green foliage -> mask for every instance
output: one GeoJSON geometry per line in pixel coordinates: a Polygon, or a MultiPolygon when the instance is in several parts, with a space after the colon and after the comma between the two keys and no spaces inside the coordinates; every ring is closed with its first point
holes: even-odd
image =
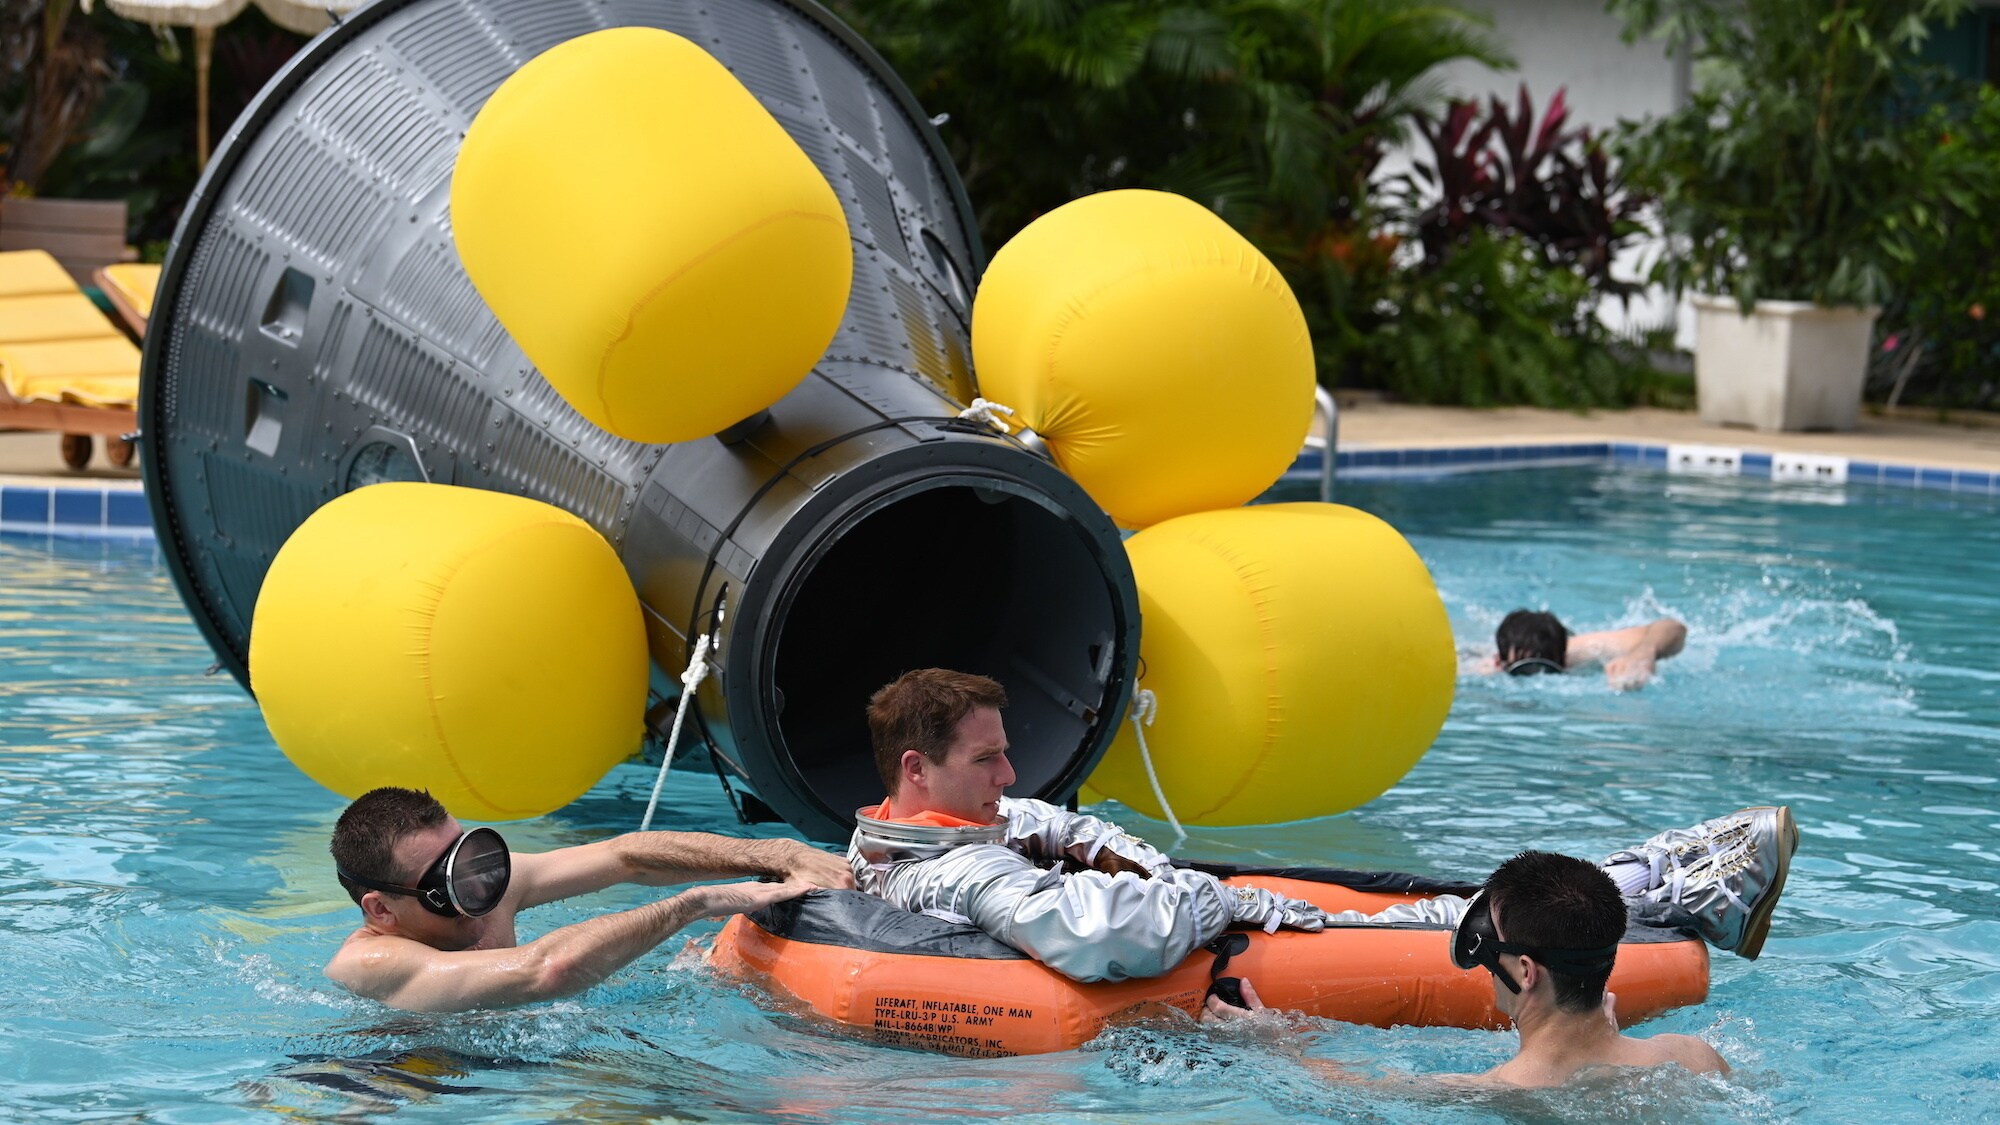
{"type": "Polygon", "coordinates": [[[1933,109],[1927,123],[1939,141],[1932,159],[1946,166],[1933,175],[1965,186],[1947,198],[1938,223],[1917,242],[1912,260],[1891,269],[1892,298],[1886,302],[1877,330],[1882,339],[1873,364],[1870,393],[1903,404],[1921,403],[1942,408],[1993,409],[2000,404],[2000,228],[1993,220],[2000,215],[2000,91],[1967,83],[1944,98],[1933,109]]]}
{"type": "Polygon", "coordinates": [[[1239,52],[1256,36],[1262,12],[1255,2],[1232,27],[1209,10],[1143,0],[1090,3],[1068,0],[846,0],[839,12],[892,64],[928,111],[950,115],[940,130],[976,207],[985,244],[995,248],[1038,215],[1084,194],[1118,187],[1149,186],[1189,195],[1240,221],[1259,186],[1237,140],[1249,129],[1248,100],[1225,81],[1239,52]]]}
{"type": "MultiPolygon", "coordinates": [[[[33,139],[35,158],[15,164],[26,172],[15,189],[46,197],[124,198],[130,209],[132,239],[149,244],[167,239],[199,174],[194,158],[195,70],[185,31],[159,30],[122,18],[98,3],[88,13],[77,7],[67,13],[63,42],[67,52],[53,58],[38,39],[12,37],[0,55],[0,141],[33,139]],[[59,84],[72,72],[98,75],[86,101],[76,101],[83,89],[70,83],[67,115],[51,115],[49,98],[35,99],[37,82],[47,83],[52,73],[59,84]]],[[[305,40],[272,24],[253,6],[217,32],[211,90],[213,136],[218,136],[271,76],[305,40]]],[[[39,25],[48,12],[68,5],[59,0],[45,8],[42,0],[9,0],[0,28],[12,35],[17,25],[39,25]]]]}
{"type": "Polygon", "coordinates": [[[38,187],[43,195],[78,198],[125,198],[130,215],[140,222],[162,203],[162,184],[173,182],[172,167],[184,159],[178,137],[163,130],[144,127],[151,98],[149,88],[142,82],[124,78],[106,87],[92,118],[42,175],[38,187]]]}
{"type": "Polygon", "coordinates": [[[845,0],[840,10],[896,67],[928,111],[951,114],[941,131],[964,177],[988,246],[997,248],[1034,217],[1083,194],[1126,186],[1176,191],[1209,206],[1242,231],[1280,267],[1299,298],[1313,333],[1323,383],[1380,387],[1416,401],[1582,406],[1631,402],[1648,394],[1650,371],[1623,358],[1593,312],[1610,276],[1581,266],[1630,232],[1624,211],[1602,209],[1612,185],[1588,140],[1555,124],[1530,138],[1526,117],[1492,133],[1510,179],[1496,203],[1584,199],[1602,222],[1557,232],[1496,233],[1490,220],[1458,233],[1454,249],[1409,260],[1402,234],[1415,228],[1414,213],[1401,196],[1374,183],[1385,150],[1412,137],[1419,114],[1441,114],[1447,102],[1439,67],[1458,60],[1509,67],[1484,18],[1448,4],[1369,0],[845,0]]]}
{"type": "Polygon", "coordinates": [[[838,10],[889,60],[928,111],[951,115],[942,132],[976,207],[986,244],[997,248],[1034,217],[1082,195],[1120,187],[1148,187],[1180,193],[1207,205],[1246,232],[1298,282],[1327,253],[1326,238],[1341,238],[1369,216],[1368,182],[1386,145],[1405,136],[1411,111],[1442,103],[1435,67],[1459,59],[1507,66],[1480,19],[1452,6],[1363,0],[843,0],[838,10]]]}
{"type": "Polygon", "coordinates": [[[1628,38],[1657,37],[1693,55],[1699,88],[1684,109],[1630,129],[1620,154],[1634,183],[1658,198],[1662,223],[1676,249],[1662,260],[1661,279],[1674,287],[1733,294],[1747,308],[1759,298],[1809,300],[1824,304],[1871,304],[1888,295],[1892,274],[1916,261],[1919,245],[1942,234],[1942,208],[1966,187],[1950,178],[1951,162],[1937,160],[1937,138],[1912,107],[1923,75],[1918,56],[1930,25],[1956,17],[1964,0],[1611,0],[1611,9],[1626,20],[1628,38]]]}
{"type": "Polygon", "coordinates": [[[1657,399],[1652,369],[1632,356],[1594,314],[1599,297],[1588,280],[1571,269],[1549,266],[1540,247],[1518,233],[1475,227],[1443,261],[1401,271],[1392,279],[1387,296],[1396,310],[1365,343],[1366,361],[1381,375],[1384,387],[1407,401],[1477,406],[1521,404],[1558,408],[1628,405],[1657,399]]]}
{"type": "Polygon", "coordinates": [[[1530,93],[1522,84],[1513,111],[1496,96],[1483,109],[1477,101],[1456,101],[1441,120],[1419,114],[1419,127],[1430,148],[1429,164],[1417,164],[1408,180],[1426,202],[1411,219],[1417,237],[1430,259],[1443,258],[1475,228],[1518,232],[1539,249],[1550,266],[1576,270],[1601,294],[1628,297],[1642,287],[1614,276],[1612,268],[1619,251],[1644,230],[1636,217],[1645,200],[1627,190],[1599,141],[1587,127],[1569,128],[1565,90],[1557,89],[1537,127],[1530,93]]]}
{"type": "Polygon", "coordinates": [[[1559,90],[1538,122],[1525,87],[1512,110],[1501,100],[1454,102],[1441,116],[1419,115],[1419,127],[1430,149],[1397,191],[1385,194],[1388,221],[1411,237],[1387,267],[1372,330],[1342,339],[1343,362],[1359,376],[1411,401],[1473,405],[1525,404],[1562,408],[1627,405],[1661,399],[1655,373],[1595,315],[1605,299],[1624,296],[1634,287],[1611,276],[1610,262],[1641,229],[1631,217],[1640,202],[1624,188],[1589,129],[1569,128],[1566,101],[1559,90]]]}
{"type": "Polygon", "coordinates": [[[1260,63],[1263,88],[1290,88],[1290,95],[1267,94],[1266,141],[1283,125],[1297,125],[1295,142],[1277,146],[1260,161],[1268,198],[1246,232],[1283,271],[1300,301],[1314,336],[1323,384],[1384,387],[1395,380],[1379,368],[1370,340],[1395,313],[1397,226],[1404,214],[1401,199],[1383,195],[1374,182],[1383,154],[1391,145],[1410,140],[1417,115],[1442,111],[1448,94],[1439,67],[1468,60],[1501,70],[1514,65],[1490,37],[1488,21],[1449,4],[1404,3],[1397,0],[1299,0],[1295,8],[1308,15],[1312,33],[1276,49],[1260,63]]]}
{"type": "Polygon", "coordinates": [[[110,72],[102,58],[102,42],[71,0],[12,0],[0,9],[0,153],[0,195],[31,192],[47,168],[92,113],[110,72]]]}

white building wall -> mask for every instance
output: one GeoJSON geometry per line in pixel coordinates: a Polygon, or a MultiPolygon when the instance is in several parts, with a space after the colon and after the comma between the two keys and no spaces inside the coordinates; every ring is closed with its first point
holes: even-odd
{"type": "Polygon", "coordinates": [[[1445,68],[1446,79],[1465,95],[1499,94],[1510,100],[1524,80],[1539,109],[1558,88],[1566,86],[1573,119],[1602,132],[1625,119],[1638,119],[1675,109],[1685,98],[1688,68],[1679,60],[1669,58],[1662,44],[1649,41],[1628,45],[1621,39],[1622,24],[1606,11],[1603,0],[1467,0],[1466,6],[1493,18],[1495,36],[1520,65],[1516,72],[1504,73],[1468,63],[1445,68]]]}

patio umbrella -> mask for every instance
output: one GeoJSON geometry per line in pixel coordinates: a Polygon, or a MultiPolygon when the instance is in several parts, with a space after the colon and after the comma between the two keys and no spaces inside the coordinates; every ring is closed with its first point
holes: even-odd
{"type": "MultiPolygon", "coordinates": [[[[209,128],[209,79],[215,29],[238,16],[253,0],[104,0],[113,12],[125,18],[155,26],[190,27],[194,34],[197,88],[197,165],[204,167],[210,151],[209,128]]],[[[306,3],[299,0],[254,0],[257,6],[278,26],[300,34],[313,35],[329,26],[335,16],[352,10],[367,0],[322,0],[318,3],[306,3]]]]}

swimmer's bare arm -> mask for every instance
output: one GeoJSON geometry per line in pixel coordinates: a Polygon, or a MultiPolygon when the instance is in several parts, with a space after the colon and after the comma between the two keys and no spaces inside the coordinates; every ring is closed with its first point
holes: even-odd
{"type": "Polygon", "coordinates": [[[350,939],[326,966],[325,976],[353,993],[404,1010],[447,1012],[516,1005],[566,996],[585,990],[653,948],[694,920],[756,910],[814,889],[807,882],[796,881],[779,884],[744,883],[695,887],[657,902],[563,927],[525,945],[503,949],[444,951],[398,935],[362,934],[350,939]]]}
{"type": "Polygon", "coordinates": [[[1571,667],[1602,661],[1611,684],[1620,687],[1638,687],[1651,678],[1657,660],[1674,656],[1683,650],[1687,631],[1684,624],[1672,618],[1662,618],[1643,626],[1575,635],[1569,639],[1565,655],[1565,663],[1571,667]]]}
{"type": "MultiPolygon", "coordinates": [[[[1200,1018],[1203,1023],[1234,1025],[1239,1028],[1261,1028],[1269,1043],[1288,1053],[1297,1052],[1296,1037],[1286,1025],[1273,1019],[1277,1013],[1263,1003],[1250,978],[1239,978],[1239,988],[1247,1007],[1232,1005],[1212,994],[1207,998],[1200,1018]]],[[[1356,1073],[1334,1061],[1310,1057],[1301,1057],[1297,1060],[1325,1082],[1379,1086],[1403,1086],[1414,1080],[1411,1075],[1398,1075],[1376,1078],[1356,1073]]]]}
{"type": "MultiPolygon", "coordinates": [[[[1377,1077],[1358,1073],[1333,1060],[1302,1056],[1298,1061],[1323,1082],[1420,1091],[1440,1085],[1451,1087],[1498,1087],[1510,1084],[1492,1072],[1484,1074],[1453,1074],[1422,1076],[1402,1073],[1394,1073],[1377,1077]]],[[[1267,1027],[1282,1029],[1282,1025],[1270,1021],[1271,1010],[1264,1005],[1250,980],[1245,978],[1240,981],[1241,994],[1250,1007],[1236,1007],[1211,996],[1206,1000],[1201,1022],[1243,1025],[1256,1020],[1267,1027]]]]}
{"type": "Polygon", "coordinates": [[[1490,675],[1500,673],[1504,667],[1500,654],[1491,652],[1483,652],[1462,646],[1458,651],[1458,670],[1461,675],[1490,675]]]}
{"type": "Polygon", "coordinates": [[[1731,1074],[1730,1066],[1714,1047],[1698,1037],[1678,1034],[1660,1034],[1643,1041],[1659,1048],[1663,1054],[1662,1062],[1676,1062],[1694,1074],[1711,1073],[1726,1077],[1731,1074]]]}
{"type": "Polygon", "coordinates": [[[605,841],[542,853],[514,853],[513,877],[521,909],[625,883],[653,886],[669,886],[695,881],[753,875],[803,881],[825,888],[853,888],[853,874],[844,859],[792,839],[743,839],[696,832],[631,832],[605,841]]]}

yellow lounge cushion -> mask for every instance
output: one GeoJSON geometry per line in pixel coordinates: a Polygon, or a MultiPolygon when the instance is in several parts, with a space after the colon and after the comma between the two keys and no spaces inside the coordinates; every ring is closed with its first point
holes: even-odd
{"type": "Polygon", "coordinates": [[[0,346],[19,344],[122,337],[116,328],[90,300],[73,288],[67,293],[0,298],[0,346]]]}
{"type": "Polygon", "coordinates": [[[99,271],[99,277],[107,289],[116,289],[115,297],[122,297],[123,301],[143,317],[150,317],[161,270],[159,263],[134,263],[110,264],[99,271]]]}
{"type": "Polygon", "coordinates": [[[137,397],[140,360],[139,349],[123,336],[113,333],[103,338],[34,343],[0,344],[0,384],[17,400],[68,402],[105,407],[134,405],[137,397]]]}
{"type": "Polygon", "coordinates": [[[0,252],[0,297],[73,293],[78,291],[75,281],[50,254],[41,250],[0,252]]]}
{"type": "Polygon", "coordinates": [[[140,351],[85,297],[65,270],[44,250],[0,252],[0,383],[15,400],[77,403],[91,406],[124,407],[137,402],[140,351]]]}

